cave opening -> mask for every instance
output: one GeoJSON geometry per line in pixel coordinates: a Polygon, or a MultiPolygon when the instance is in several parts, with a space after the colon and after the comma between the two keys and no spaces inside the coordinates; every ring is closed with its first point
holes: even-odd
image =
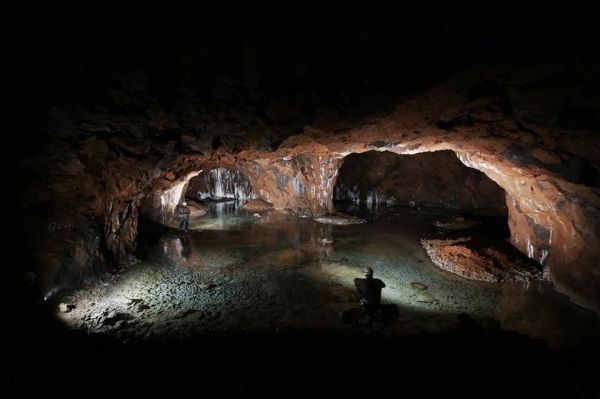
{"type": "Polygon", "coordinates": [[[238,169],[219,167],[204,172],[190,179],[185,194],[185,198],[189,200],[212,202],[230,201],[245,202],[256,197],[250,182],[243,172],[238,169]]]}
{"type": "Polygon", "coordinates": [[[401,155],[390,152],[371,151],[347,155],[340,169],[334,189],[333,200],[337,211],[367,215],[391,213],[396,208],[406,208],[431,213],[437,212],[452,215],[462,214],[477,217],[493,217],[506,223],[507,218],[506,193],[501,187],[479,170],[467,167],[459,160],[453,151],[446,150],[410,155],[401,155]]]}
{"type": "Polygon", "coordinates": [[[369,220],[389,219],[403,225],[401,234],[417,237],[433,262],[439,267],[468,279],[494,282],[535,280],[540,279],[543,272],[541,265],[517,250],[509,241],[511,235],[506,191],[481,171],[464,165],[453,151],[445,150],[411,155],[401,155],[390,152],[371,151],[348,155],[340,168],[333,193],[333,200],[336,211],[363,217],[369,220]]]}
{"type": "Polygon", "coordinates": [[[191,206],[193,219],[207,214],[217,218],[221,218],[226,215],[235,215],[239,214],[245,204],[250,200],[257,198],[250,181],[243,171],[237,168],[231,168],[219,167],[205,171],[190,179],[187,186],[182,194],[182,200],[191,206]]]}

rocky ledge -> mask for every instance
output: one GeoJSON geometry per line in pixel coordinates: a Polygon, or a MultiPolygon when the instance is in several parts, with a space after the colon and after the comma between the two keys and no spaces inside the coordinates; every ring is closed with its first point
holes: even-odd
{"type": "Polygon", "coordinates": [[[542,272],[524,260],[509,255],[491,247],[476,248],[470,236],[453,239],[440,240],[432,239],[422,239],[421,243],[432,261],[440,268],[468,279],[493,282],[514,281],[528,281],[542,279],[542,272]]]}

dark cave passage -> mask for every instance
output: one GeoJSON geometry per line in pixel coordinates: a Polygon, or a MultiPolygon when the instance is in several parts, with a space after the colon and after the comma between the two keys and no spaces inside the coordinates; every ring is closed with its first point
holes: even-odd
{"type": "Polygon", "coordinates": [[[442,151],[423,153],[412,155],[399,155],[389,152],[370,151],[359,154],[352,154],[346,157],[340,170],[334,190],[334,202],[338,210],[354,212],[371,212],[381,207],[437,208],[455,212],[492,215],[507,218],[507,210],[504,190],[480,171],[467,167],[461,163],[452,151],[442,151]]]}

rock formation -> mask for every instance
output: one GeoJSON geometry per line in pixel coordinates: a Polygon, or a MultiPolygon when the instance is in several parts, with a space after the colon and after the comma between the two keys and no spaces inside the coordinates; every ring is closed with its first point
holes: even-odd
{"type": "Polygon", "coordinates": [[[274,210],[273,205],[263,200],[259,199],[255,199],[249,201],[244,204],[243,208],[249,211],[254,212],[265,211],[274,210]]]}
{"type": "Polygon", "coordinates": [[[434,263],[443,269],[472,280],[495,282],[512,281],[530,281],[542,278],[539,271],[530,265],[510,259],[507,255],[491,247],[478,250],[469,245],[470,237],[456,239],[438,240],[432,240],[422,239],[422,244],[434,263]]]}

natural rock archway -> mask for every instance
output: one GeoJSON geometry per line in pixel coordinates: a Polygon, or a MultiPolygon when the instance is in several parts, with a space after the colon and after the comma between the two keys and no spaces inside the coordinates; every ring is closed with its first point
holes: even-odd
{"type": "Polygon", "coordinates": [[[373,210],[381,206],[392,206],[438,208],[471,212],[477,211],[489,214],[506,215],[506,207],[505,192],[482,173],[461,163],[452,151],[441,151],[404,156],[388,152],[369,151],[364,153],[346,156],[335,187],[334,200],[342,206],[350,203],[356,208],[373,210]]]}
{"type": "Polygon", "coordinates": [[[256,198],[249,180],[238,170],[222,168],[216,168],[191,179],[185,193],[185,197],[197,200],[223,201],[232,200],[243,202],[256,198]]]}

